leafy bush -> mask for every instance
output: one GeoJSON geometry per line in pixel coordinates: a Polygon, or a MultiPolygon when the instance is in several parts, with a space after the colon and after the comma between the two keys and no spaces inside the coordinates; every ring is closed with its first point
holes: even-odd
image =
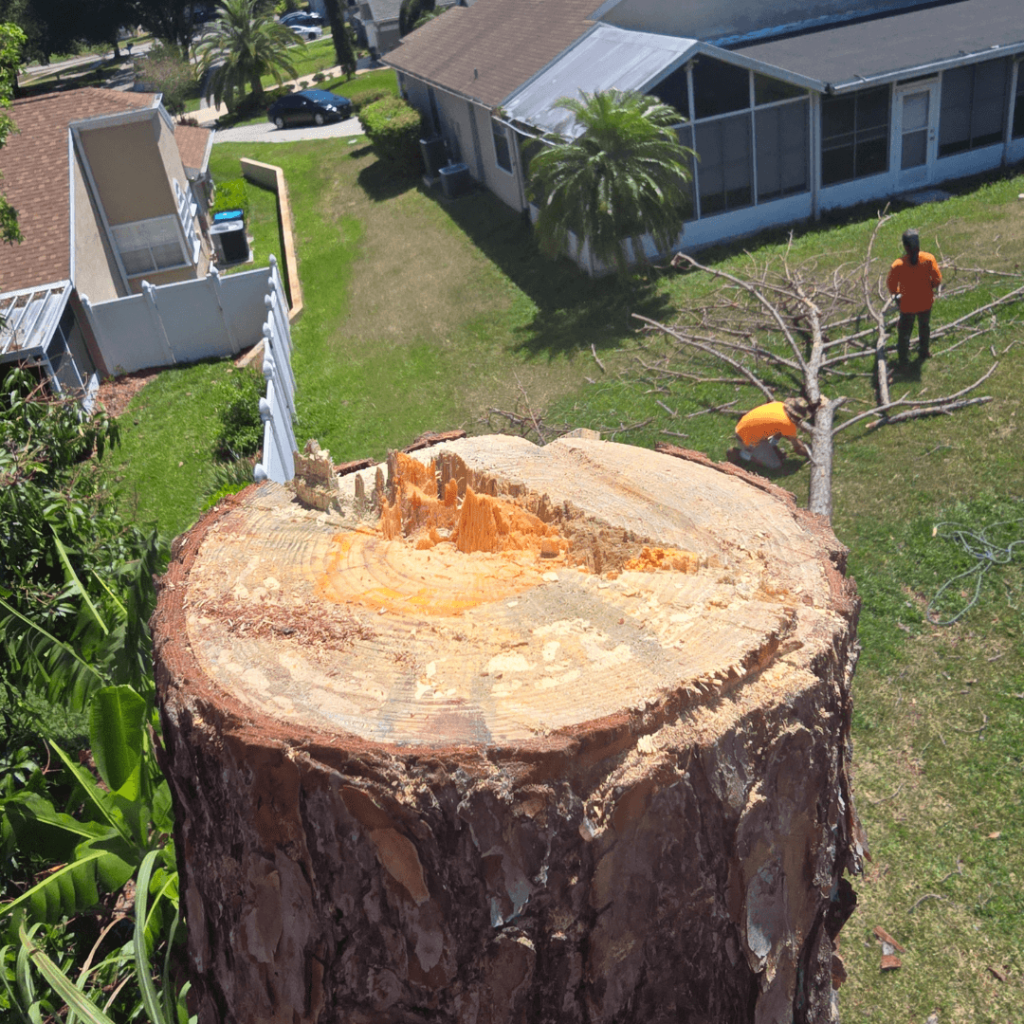
{"type": "Polygon", "coordinates": [[[223,459],[237,460],[255,455],[260,449],[263,439],[263,426],[259,411],[259,400],[265,393],[265,380],[254,368],[247,368],[219,384],[220,398],[223,403],[219,414],[221,429],[216,440],[216,454],[223,459]]]}
{"type": "Polygon", "coordinates": [[[317,71],[313,76],[313,81],[316,83],[321,83],[327,80],[327,76],[323,72],[317,71]]]}
{"type": "Polygon", "coordinates": [[[354,113],[359,114],[362,109],[371,104],[387,98],[394,98],[395,94],[391,90],[385,89],[373,89],[350,97],[354,113]]]}
{"type": "Polygon", "coordinates": [[[254,482],[254,459],[248,458],[215,466],[211,481],[208,489],[208,495],[200,510],[204,512],[216,505],[221,499],[244,489],[254,482]]]}
{"type": "Polygon", "coordinates": [[[418,111],[399,97],[389,96],[364,106],[359,113],[359,119],[365,133],[370,140],[379,158],[399,169],[414,171],[419,167],[419,140],[423,134],[421,117],[418,111]]]}
{"type": "Polygon", "coordinates": [[[215,213],[222,210],[241,209],[247,218],[249,211],[249,201],[246,181],[243,177],[216,184],[216,200],[210,213],[215,213]]]}

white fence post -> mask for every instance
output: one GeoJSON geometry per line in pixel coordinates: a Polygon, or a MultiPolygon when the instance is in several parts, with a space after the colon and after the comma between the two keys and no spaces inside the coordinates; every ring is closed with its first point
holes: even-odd
{"type": "Polygon", "coordinates": [[[173,365],[177,363],[176,357],[167,335],[159,309],[157,301],[156,287],[146,281],[142,282],[142,291],[147,305],[157,338],[161,341],[169,359],[168,365],[173,365]]]}
{"type": "Polygon", "coordinates": [[[271,273],[267,281],[268,293],[265,298],[268,315],[262,329],[265,345],[263,364],[263,374],[266,380],[266,396],[259,401],[260,414],[264,425],[263,460],[254,467],[254,478],[258,483],[268,479],[283,484],[294,478],[294,453],[297,447],[294,432],[296,386],[291,364],[291,345],[290,328],[286,314],[282,317],[283,295],[275,260],[271,256],[271,273]]]}
{"type": "Polygon", "coordinates": [[[206,279],[212,288],[220,314],[224,330],[231,346],[232,353],[236,355],[242,350],[232,323],[229,320],[224,309],[222,290],[222,284],[219,271],[211,265],[206,279]]]}

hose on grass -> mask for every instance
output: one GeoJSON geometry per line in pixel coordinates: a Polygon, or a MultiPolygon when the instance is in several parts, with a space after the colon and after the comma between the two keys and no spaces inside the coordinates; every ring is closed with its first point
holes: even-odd
{"type": "Polygon", "coordinates": [[[1010,564],[1019,550],[1024,556],[1024,518],[995,522],[979,530],[970,530],[958,524],[947,522],[937,523],[933,531],[933,536],[949,539],[959,546],[973,563],[967,569],[944,582],[925,609],[925,620],[933,625],[945,626],[954,624],[977,604],[985,578],[991,568],[1010,564]],[[937,606],[944,593],[962,581],[969,581],[972,577],[974,581],[974,590],[968,602],[954,615],[948,618],[940,618],[937,606]]]}

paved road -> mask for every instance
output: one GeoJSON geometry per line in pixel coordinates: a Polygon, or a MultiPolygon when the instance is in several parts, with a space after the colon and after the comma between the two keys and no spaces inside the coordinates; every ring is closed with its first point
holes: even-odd
{"type": "Polygon", "coordinates": [[[280,143],[362,135],[362,128],[358,119],[354,116],[344,121],[325,125],[278,129],[270,121],[216,131],[213,143],[234,142],[257,142],[280,143]]]}

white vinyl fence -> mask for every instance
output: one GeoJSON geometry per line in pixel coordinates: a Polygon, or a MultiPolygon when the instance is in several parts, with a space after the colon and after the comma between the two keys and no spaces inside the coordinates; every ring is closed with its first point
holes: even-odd
{"type": "Polygon", "coordinates": [[[257,483],[267,479],[283,484],[294,478],[294,457],[296,442],[293,427],[295,416],[295,382],[291,362],[292,347],[287,307],[276,262],[270,267],[273,286],[264,299],[266,317],[262,330],[265,347],[263,357],[263,374],[267,384],[266,396],[260,399],[260,413],[264,424],[263,461],[254,467],[254,477],[257,483]]]}
{"type": "Polygon", "coordinates": [[[269,275],[265,268],[224,276],[212,268],[206,277],[157,286],[144,282],[142,293],[92,305],[85,295],[81,298],[105,363],[112,373],[119,374],[146,368],[191,363],[202,359],[236,355],[259,342],[266,313],[264,299],[269,290],[276,290],[284,301],[280,277],[274,264],[269,275]]]}
{"type": "Polygon", "coordinates": [[[260,399],[260,412],[264,425],[263,461],[255,466],[254,479],[287,483],[294,475],[295,381],[291,364],[292,346],[287,301],[275,256],[271,255],[269,270],[259,269],[221,277],[214,268],[205,278],[158,286],[143,283],[143,293],[94,305],[83,295],[81,299],[108,367],[118,374],[145,368],[185,364],[203,359],[235,355],[263,341],[265,345],[262,366],[267,385],[265,397],[260,399]]]}

